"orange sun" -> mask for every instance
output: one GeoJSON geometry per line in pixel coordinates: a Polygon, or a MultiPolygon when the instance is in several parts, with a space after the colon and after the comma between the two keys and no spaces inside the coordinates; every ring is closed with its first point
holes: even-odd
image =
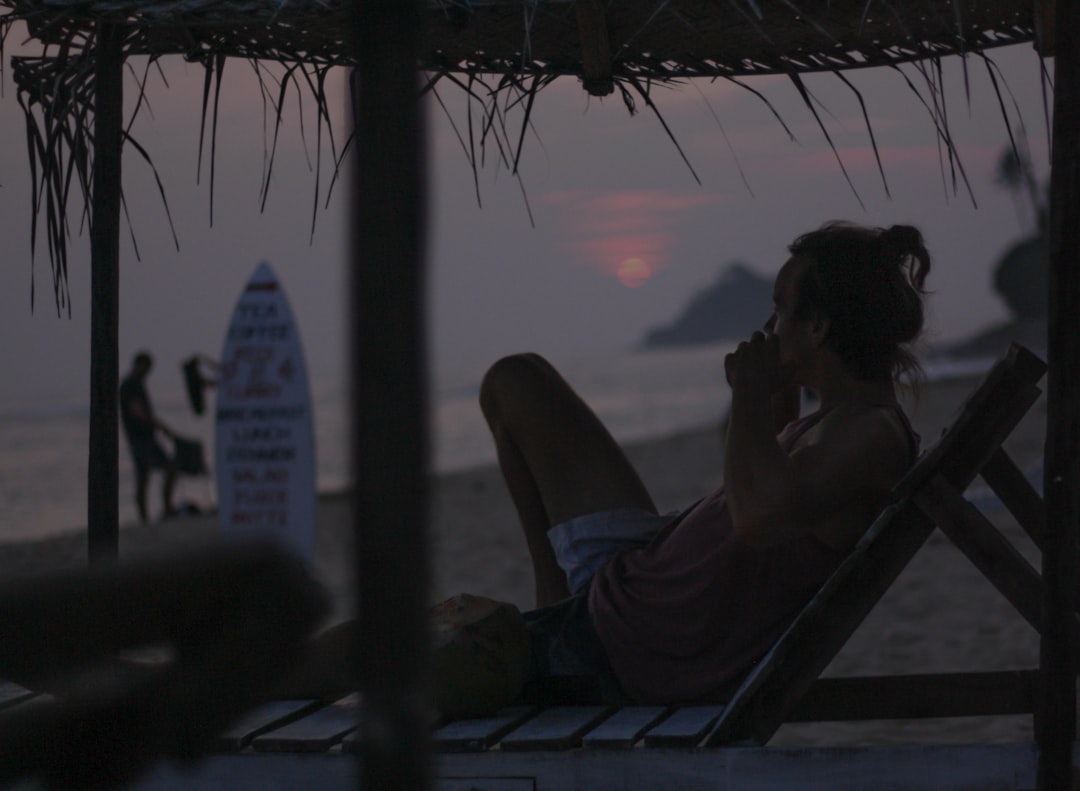
{"type": "Polygon", "coordinates": [[[620,282],[627,288],[638,288],[653,275],[653,269],[646,261],[639,257],[631,257],[623,260],[619,263],[615,273],[620,282]]]}

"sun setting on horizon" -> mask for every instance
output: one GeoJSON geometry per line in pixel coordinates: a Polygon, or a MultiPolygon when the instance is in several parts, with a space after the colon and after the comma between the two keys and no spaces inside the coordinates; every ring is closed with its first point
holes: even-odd
{"type": "Polygon", "coordinates": [[[631,257],[623,260],[619,265],[616,271],[616,276],[623,285],[628,288],[638,288],[653,275],[653,269],[645,260],[639,257],[631,257]]]}
{"type": "Polygon", "coordinates": [[[617,191],[583,190],[547,193],[542,201],[561,210],[560,223],[566,249],[572,252],[575,261],[613,277],[626,288],[640,288],[657,274],[672,265],[672,251],[677,243],[679,231],[697,212],[706,211],[727,199],[724,193],[701,193],[655,189],[617,191]]]}

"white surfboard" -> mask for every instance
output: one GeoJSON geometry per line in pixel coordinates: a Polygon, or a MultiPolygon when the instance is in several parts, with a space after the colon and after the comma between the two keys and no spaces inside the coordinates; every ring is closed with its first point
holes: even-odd
{"type": "Polygon", "coordinates": [[[226,336],[221,358],[216,405],[216,469],[220,519],[223,531],[230,536],[270,535],[310,563],[313,555],[316,497],[313,425],[311,399],[299,332],[281,285],[267,262],[260,263],[238,300],[226,336]]]}

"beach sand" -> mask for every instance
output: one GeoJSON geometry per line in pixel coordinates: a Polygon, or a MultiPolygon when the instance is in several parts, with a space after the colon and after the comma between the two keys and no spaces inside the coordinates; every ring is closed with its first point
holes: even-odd
{"type": "MultiPolygon", "coordinates": [[[[941,534],[935,534],[827,670],[826,676],[1030,668],[1038,664],[1038,636],[941,534]]],[[[464,592],[501,599],[526,609],[532,606],[532,572],[512,505],[496,468],[489,466],[439,476],[433,482],[431,514],[432,601],[464,592]]],[[[945,743],[1010,741],[1031,739],[1031,717],[983,717],[937,721],[801,724],[784,726],[772,743],[825,745],[931,742],[945,743]]],[[[705,427],[631,445],[626,448],[662,511],[681,508],[717,486],[723,465],[719,427],[705,427]]],[[[329,493],[318,498],[315,573],[335,599],[334,620],[346,617],[351,609],[351,537],[347,496],[329,493]]],[[[220,539],[214,516],[182,517],[154,525],[125,528],[121,532],[122,559],[173,552],[180,548],[220,539]]],[[[0,577],[4,579],[85,565],[85,534],[78,533],[34,542],[0,545],[0,577]]],[[[962,379],[925,385],[919,403],[908,408],[925,446],[938,436],[978,380],[962,379]]],[[[1005,445],[1025,470],[1041,461],[1045,404],[1040,400],[1005,445]]],[[[1038,557],[1010,516],[1001,510],[989,514],[1038,569],[1038,557]]]]}

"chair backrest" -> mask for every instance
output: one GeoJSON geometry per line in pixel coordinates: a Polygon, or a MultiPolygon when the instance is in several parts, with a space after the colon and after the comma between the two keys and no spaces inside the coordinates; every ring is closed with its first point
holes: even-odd
{"type": "Polygon", "coordinates": [[[893,500],[881,513],[847,559],[843,562],[739,687],[706,742],[711,745],[749,741],[762,744],[768,740],[885,593],[935,528],[935,524],[912,500],[921,488],[943,480],[959,493],[964,491],[1040,395],[1037,385],[1047,365],[1022,346],[1013,344],[964,404],[952,424],[895,487],[893,500]]]}

